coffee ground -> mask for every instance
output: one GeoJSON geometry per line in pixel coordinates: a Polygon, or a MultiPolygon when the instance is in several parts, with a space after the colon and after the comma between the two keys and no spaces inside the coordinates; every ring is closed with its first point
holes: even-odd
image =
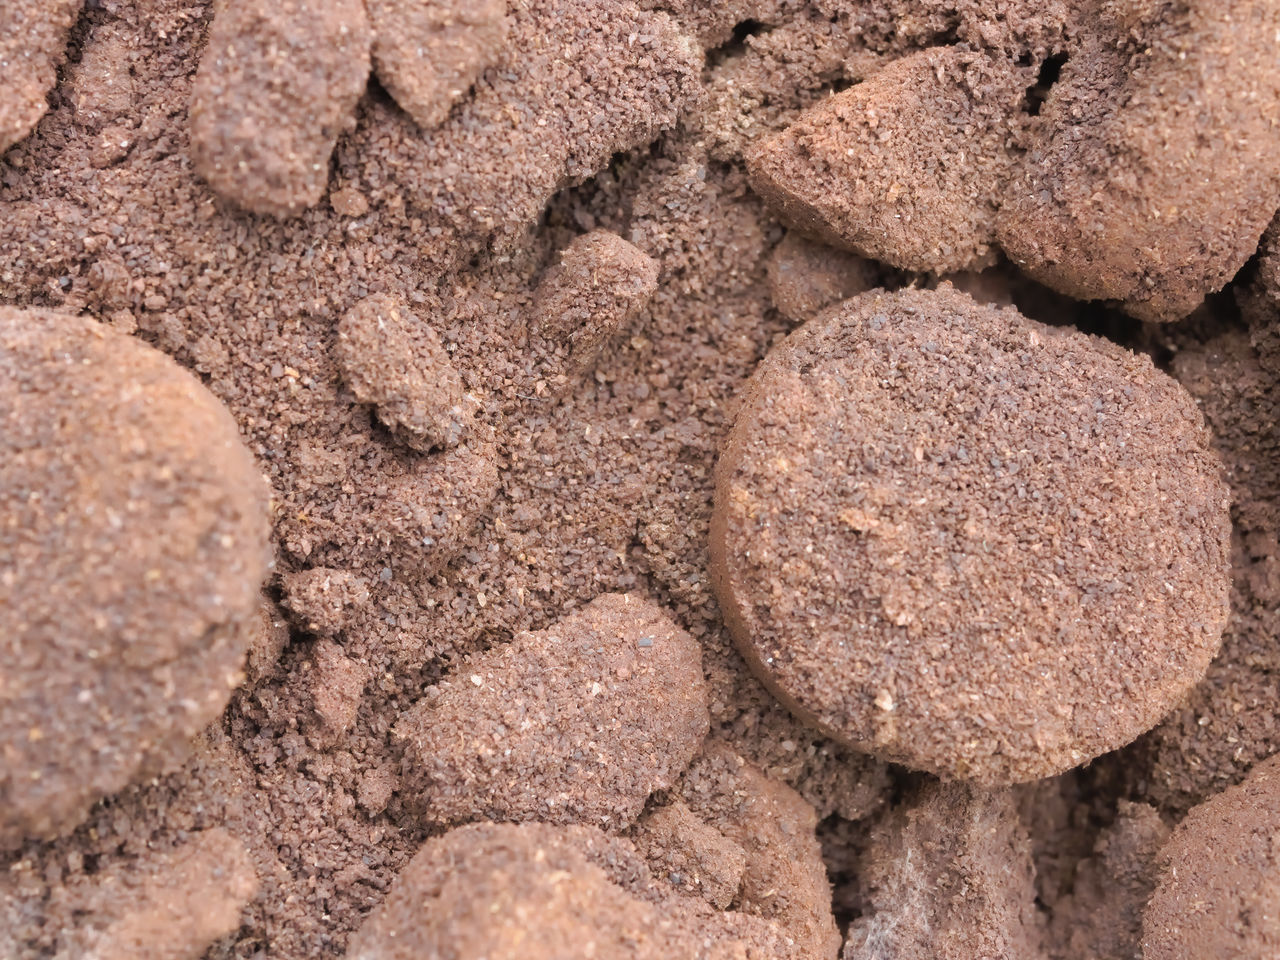
{"type": "MultiPolygon", "coordinates": [[[[707,578],[713,465],[747,375],[799,316],[774,303],[767,267],[786,231],[748,186],[742,155],[828,97],[912,52],[949,45],[1042,65],[1033,101],[1053,91],[1051,61],[1090,28],[1055,0],[776,0],[510,3],[502,46],[458,67],[474,78],[430,131],[403,112],[390,75],[349,80],[355,105],[343,115],[315,205],[254,217],[204,182],[194,169],[190,108],[218,5],[200,0],[93,0],[66,35],[76,4],[8,3],[1,15],[47,11],[48,32],[0,31],[34,67],[2,74],[0,105],[35,104],[0,161],[0,303],[80,315],[158,348],[201,379],[228,409],[271,485],[276,568],[248,628],[247,679],[180,769],[121,788],[68,836],[25,844],[0,860],[0,956],[52,957],[159,903],[249,903],[207,957],[339,957],[427,838],[438,832],[401,788],[402,750],[394,725],[464,659],[569,618],[603,593],[632,593],[654,603],[701,646],[709,721],[739,770],[757,769],[764,795],[791,811],[737,881],[759,907],[712,924],[768,922],[771,908],[826,957],[837,947],[815,836],[821,836],[843,926],[877,910],[858,863],[871,827],[904,811],[904,773],[837,745],[794,718],[758,684],[729,643],[707,578]],[[342,315],[369,296],[392,296],[433,333],[474,403],[464,436],[416,449],[345,378],[336,339],[342,315]],[[657,283],[612,325],[587,369],[567,375],[564,344],[538,337],[537,291],[578,237],[606,230],[658,265],[657,283]],[[145,893],[159,863],[192,862],[244,892],[239,848],[246,853],[258,891],[219,898],[202,885],[175,881],[172,899],[145,893]],[[128,890],[117,912],[84,913],[96,889],[128,890]],[[797,862],[786,903],[775,906],[771,883],[791,857],[797,862]],[[225,830],[235,843],[195,847],[209,856],[182,859],[211,830],[225,830]]],[[[1042,908],[1051,912],[1126,795],[1149,799],[1169,818],[1186,807],[1095,766],[1047,782],[1054,803],[1021,807],[1024,818],[1053,828],[1030,830],[1042,908]]],[[[683,803],[704,827],[685,830],[725,897],[756,825],[687,794],[702,761],[668,795],[654,794],[647,811],[683,803]]],[[[1151,335],[1103,310],[1050,295],[1000,266],[974,281],[1038,319],[1069,320],[1167,356],[1170,335],[1151,335]]],[[[1240,777],[1267,745],[1244,723],[1239,744],[1197,727],[1171,732],[1168,743],[1231,752],[1208,787],[1240,777]]],[[[1233,482],[1236,521],[1271,510],[1262,451],[1250,486],[1233,482]]],[[[1191,325],[1202,341],[1239,327],[1229,298],[1211,300],[1191,325]]],[[[1234,436],[1265,452],[1275,417],[1245,403],[1234,436]]],[[[677,868],[681,915],[717,913],[704,887],[677,868]]],[[[1265,535],[1248,537],[1249,570],[1267,569],[1279,551],[1265,535]]],[[[171,940],[174,950],[196,951],[227,928],[213,923],[171,940]]],[[[289,132],[313,118],[293,110],[267,118],[289,132]]],[[[1117,944],[1134,928],[1128,905],[1113,922],[1117,944]]],[[[1262,684],[1250,715],[1260,719],[1276,693],[1262,684]]],[[[1232,616],[1261,618],[1258,592],[1232,616]]],[[[483,845],[444,835],[465,858],[483,845]]],[[[665,854],[636,852],[629,863],[665,862],[665,854]]],[[[877,267],[877,283],[914,281],[877,267]]],[[[793,949],[765,938],[771,957],[793,949]]],[[[1141,771],[1129,751],[1114,762],[1141,771]]]]}

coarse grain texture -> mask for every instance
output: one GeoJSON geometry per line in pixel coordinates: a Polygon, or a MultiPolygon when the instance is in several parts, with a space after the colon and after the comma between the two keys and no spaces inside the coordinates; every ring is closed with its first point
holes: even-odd
{"type": "Polygon", "coordinates": [[[748,858],[742,847],[699,818],[682,801],[678,800],[647,812],[636,825],[630,837],[644,855],[656,877],[699,894],[710,904],[725,910],[737,896],[748,858]]]}
{"type": "Polygon", "coordinates": [[[524,633],[498,648],[469,657],[396,725],[397,735],[405,741],[405,772],[410,798],[431,822],[449,824],[483,819],[583,823],[617,831],[635,820],[651,792],[671,787],[694,755],[709,727],[700,651],[695,640],[653,603],[631,593],[601,597],[546,630],[524,633]]]}
{"type": "Polygon", "coordinates": [[[722,739],[710,739],[681,782],[678,795],[696,816],[741,847],[746,855],[741,881],[734,904],[737,910],[771,920],[793,944],[796,955],[813,960],[835,960],[841,940],[832,915],[831,888],[815,831],[818,822],[813,807],[790,787],[766,776],[722,739]]]}
{"type": "Polygon", "coordinates": [[[867,80],[821,102],[780,134],[747,153],[753,186],[788,223],[831,244],[902,269],[940,273],[969,269],[987,262],[993,250],[998,207],[1014,164],[1013,148],[1025,115],[1019,110],[1027,88],[1034,80],[1034,71],[1011,60],[997,59],[954,46],[921,51],[890,63],[867,80]]]}
{"type": "Polygon", "coordinates": [[[1280,829],[1280,759],[1269,760],[1256,767],[1241,784],[1231,787],[1189,812],[1160,853],[1161,879],[1144,915],[1142,949],[1143,960],[1196,960],[1207,957],[1258,960],[1275,957],[1280,950],[1280,860],[1275,839],[1280,829]]]}
{"type": "Polygon", "coordinates": [[[1280,66],[1275,55],[1280,9],[1272,0],[1190,0],[1184,3],[1134,7],[1105,4],[1068,60],[1044,104],[1030,150],[1001,210],[1000,242],[1012,260],[1038,280],[1075,298],[1117,301],[1126,312],[1145,320],[1174,321],[1191,313],[1209,293],[1220,290],[1252,256],[1280,198],[1280,66]]]}
{"type": "Polygon", "coordinates": [[[360,612],[368,606],[371,597],[368,583],[359,575],[348,571],[319,567],[287,572],[280,578],[281,602],[298,628],[305,632],[321,636],[335,636],[351,625],[360,612]]]}
{"type": "Polygon", "coordinates": [[[800,323],[810,319],[826,308],[854,296],[868,291],[879,285],[881,271],[874,263],[856,255],[822,244],[793,231],[789,231],[773,251],[768,262],[768,275],[773,306],[790,321],[800,323]]]}
{"type": "Polygon", "coordinates": [[[76,932],[77,947],[69,954],[87,960],[198,960],[214,942],[239,928],[243,909],[259,890],[259,881],[249,854],[241,842],[221,827],[198,832],[172,851],[144,857],[125,873],[103,877],[86,892],[77,909],[87,918],[76,932]]]}
{"type": "MultiPolygon", "coordinates": [[[[498,462],[491,428],[481,424],[463,441],[429,455],[414,453],[402,460],[404,473],[368,476],[366,484],[357,484],[351,476],[344,480],[341,462],[323,466],[324,471],[333,470],[344,500],[343,522],[302,514],[298,554],[319,565],[376,567],[409,577],[431,577],[451,561],[468,541],[477,522],[493,502],[499,487],[498,462]]],[[[352,472],[361,471],[361,465],[350,464],[352,472]]]]}
{"type": "Polygon", "coordinates": [[[30,134],[48,109],[48,96],[56,84],[58,67],[64,59],[68,32],[79,15],[83,0],[6,0],[0,11],[0,154],[30,134]]]}
{"type": "MultiPolygon", "coordinates": [[[[194,372],[229,406],[273,487],[275,538],[282,574],[319,567],[351,571],[369,585],[370,603],[347,608],[336,640],[346,658],[371,671],[351,727],[340,738],[327,737],[315,711],[314,640],[295,619],[291,637],[274,595],[255,619],[254,687],[237,691],[218,725],[220,768],[201,756],[169,776],[121,791],[72,835],[47,845],[28,844],[0,866],[0,932],[12,936],[15,956],[46,958],[77,920],[60,891],[146,847],[172,845],[174,831],[241,816],[264,883],[230,949],[292,960],[336,956],[422,841],[421,817],[404,805],[393,723],[463,657],[551,625],[603,593],[641,590],[655,597],[702,645],[713,722],[751,762],[797,788],[820,812],[861,818],[885,802],[885,767],[798,724],[750,675],[724,632],[706,576],[706,529],[711,510],[711,469],[738,386],[782,326],[769,308],[763,260],[781,233],[737,172],[711,162],[703,145],[675,130],[602,168],[593,180],[558,194],[525,244],[448,269],[417,211],[357,188],[363,165],[393,160],[387,138],[401,120],[362,108],[369,141],[340,140],[332,200],[285,221],[247,218],[216,202],[189,166],[185,114],[210,19],[209,5],[188,0],[109,1],[87,12],[72,49],[83,57],[105,43],[128,72],[137,120],[129,150],[104,164],[97,133],[80,125],[73,102],[58,96],[40,135],[14,147],[0,168],[0,300],[95,314],[165,351],[194,372]],[[334,360],[338,321],[354,302],[383,292],[395,294],[433,324],[469,391],[482,401],[472,436],[494,430],[488,460],[420,454],[395,441],[348,389],[334,360]],[[574,390],[552,402],[545,385],[555,362],[526,333],[536,281],[576,235],[608,228],[660,262],[663,277],[647,309],[574,390]],[[477,505],[449,548],[422,557],[421,536],[390,552],[370,542],[369,514],[402,483],[424,500],[477,505]],[[451,485],[422,492],[410,478],[426,463],[451,485]],[[489,463],[474,484],[462,466],[489,463]]],[[[615,61],[608,70],[619,79],[594,101],[627,110],[650,77],[660,97],[662,74],[629,72],[615,61]]],[[[632,60],[645,38],[590,29],[599,61],[632,60]]],[[[576,2],[538,8],[538,24],[579,22],[576,2]]],[[[495,137],[493,152],[464,154],[475,168],[502,166],[505,142],[495,137]]],[[[535,36],[527,18],[511,36],[527,59],[535,36]]],[[[578,134],[552,127],[547,142],[578,134]]]]}
{"type": "Polygon", "coordinates": [[[369,678],[368,666],[348,657],[336,642],[321,639],[313,648],[308,673],[315,724],[301,723],[310,741],[320,748],[329,747],[342,740],[356,723],[361,696],[369,678]]]}
{"type": "Polygon", "coordinates": [[[1228,602],[1228,493],[1192,397],[1150,362],[1110,343],[982,305],[944,285],[937,290],[866,294],[806,325],[772,351],[754,375],[720,460],[711,537],[712,577],[734,639],[762,680],[801,718],[856,748],[929,772],[992,784],[1022,782],[1060,772],[1127,743],[1156,723],[1200,679],[1219,646],[1228,602]]]}
{"type": "Polygon", "coordinates": [[[568,387],[596,361],[611,339],[645,308],[657,288],[660,264],[635,246],[610,231],[598,230],[576,238],[560,253],[559,263],[547,271],[535,292],[530,325],[532,334],[545,340],[550,352],[564,355],[564,373],[559,375],[568,387]]]}
{"type": "Polygon", "coordinates": [[[7,519],[0,529],[0,628],[6,665],[0,716],[0,849],[11,849],[29,837],[44,838],[75,827],[94,801],[182,759],[192,736],[219,714],[241,677],[250,623],[269,561],[266,497],[261,475],[225,408],[194,378],[162,353],[87,319],[42,310],[0,310],[0,515],[7,519]]]}
{"type": "Polygon", "coordinates": [[[1153,806],[1120,800],[1115,822],[1100,833],[1091,857],[1080,862],[1075,871],[1070,894],[1052,903],[1052,915],[1044,940],[1047,955],[1055,960],[1133,960],[1141,956],[1142,915],[1158,880],[1157,856],[1170,831],[1153,806]]]}
{"type": "Polygon", "coordinates": [[[628,841],[609,837],[594,828],[523,824],[480,824],[459,828],[426,844],[401,873],[385,902],[353,939],[347,960],[443,960],[454,957],[484,957],[490,960],[552,960],[572,956],[609,960],[763,960],[801,958],[771,924],[738,912],[716,912],[697,898],[670,895],[654,885],[642,858],[628,841]]]}
{"type": "Polygon", "coordinates": [[[422,130],[432,129],[444,120],[453,104],[466,94],[481,72],[501,59],[506,32],[507,0],[365,0],[373,33],[372,60],[379,81],[422,130]]]}
{"type": "Polygon", "coordinates": [[[1280,375],[1280,212],[1262,239],[1259,250],[1258,271],[1252,285],[1238,294],[1250,329],[1250,339],[1258,353],[1260,361],[1271,374],[1280,375]]]}
{"type": "Polygon", "coordinates": [[[840,85],[859,81],[884,64],[879,56],[861,48],[859,34],[842,29],[841,24],[805,3],[775,26],[765,26],[751,19],[737,27],[734,40],[708,55],[705,106],[690,117],[688,122],[704,139],[714,160],[740,165],[743,154],[753,145],[781,131],[796,118],[797,112],[822,100],[840,85]]]}
{"type": "Polygon", "coordinates": [[[245,665],[246,685],[251,687],[273,672],[290,638],[289,622],[284,613],[274,601],[264,595],[255,614],[247,627],[247,656],[245,665]]]}
{"type": "Polygon", "coordinates": [[[1132,749],[1130,770],[1141,794],[1162,809],[1178,815],[1242,779],[1253,764],[1280,750],[1280,725],[1274,704],[1280,699],[1280,655],[1274,639],[1280,634],[1280,382],[1280,355],[1274,352],[1280,321],[1280,309],[1258,285],[1242,293],[1243,325],[1210,334],[1205,340],[1191,327],[1173,337],[1172,372],[1198,401],[1211,430],[1231,489],[1233,522],[1231,610],[1221,652],[1186,702],[1132,749]]]}
{"type": "Polygon", "coordinates": [[[836,20],[844,31],[860,36],[860,43],[870,50],[897,57],[913,49],[958,42],[995,54],[1039,61],[1056,52],[1084,12],[1092,9],[1092,3],[1073,0],[814,0],[814,4],[825,16],[836,20]]]}
{"type": "Polygon", "coordinates": [[[425,232],[420,241],[439,263],[451,263],[491,246],[502,254],[522,242],[556,191],[594,175],[614,154],[651,142],[697,94],[702,51],[666,14],[643,12],[629,0],[593,0],[569,5],[560,0],[532,0],[512,10],[505,69],[484,74],[470,97],[441,126],[426,132],[376,99],[367,103],[367,118],[351,144],[351,161],[358,170],[360,192],[377,204],[410,206],[425,232]]]}
{"type": "Polygon", "coordinates": [[[369,74],[371,34],[363,0],[225,0],[218,5],[193,88],[190,108],[191,152],[194,168],[217,194],[250,212],[285,217],[295,215],[320,201],[327,184],[330,158],[339,135],[352,126],[354,106],[364,91],[369,74]]]}
{"type": "Polygon", "coordinates": [[[842,960],[973,960],[1031,960],[1043,956],[1041,923],[1035,908],[1035,892],[1029,840],[1009,790],[988,791],[968,784],[932,782],[875,828],[863,862],[863,883],[868,891],[870,913],[851,927],[842,960]]]}
{"type": "Polygon", "coordinates": [[[646,8],[670,11],[685,23],[691,24],[698,39],[704,47],[712,48],[731,43],[739,30],[780,25],[807,5],[803,0],[723,0],[717,3],[706,3],[701,0],[641,0],[641,5],[646,8]]]}
{"type": "Polygon", "coordinates": [[[1280,211],[1262,239],[1259,252],[1261,257],[1258,283],[1260,288],[1273,303],[1280,305],[1280,211]]]}
{"type": "Polygon", "coordinates": [[[462,380],[440,339],[427,321],[413,313],[408,304],[389,294],[376,294],[362,299],[345,312],[338,326],[337,346],[338,360],[345,381],[360,402],[375,405],[379,419],[394,435],[424,453],[434,448],[454,446],[466,435],[475,412],[466,401],[462,380]]]}

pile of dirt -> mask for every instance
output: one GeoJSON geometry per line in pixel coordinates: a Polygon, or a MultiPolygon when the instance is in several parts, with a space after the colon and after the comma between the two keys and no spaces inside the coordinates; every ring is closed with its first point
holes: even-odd
{"type": "Polygon", "coordinates": [[[1249,769],[1277,749],[1279,226],[1259,242],[1280,205],[1274,3],[1046,0],[343,0],[318,11],[302,0],[16,0],[0,14],[0,650],[0,957],[193,957],[600,956],[857,957],[878,955],[1129,960],[1146,940],[1172,958],[1200,944],[1159,905],[1194,901],[1164,865],[1199,858],[1222,918],[1242,915],[1267,886],[1199,850],[1257,837],[1249,769]],[[818,625],[824,669],[800,671],[818,625]]]}

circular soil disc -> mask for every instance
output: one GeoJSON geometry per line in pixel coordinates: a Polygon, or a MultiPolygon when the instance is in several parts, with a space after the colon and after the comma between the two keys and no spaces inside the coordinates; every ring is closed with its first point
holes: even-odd
{"type": "Polygon", "coordinates": [[[711,539],[713,580],[731,633],[756,673],[793,712],[834,738],[878,757],[941,775],[998,784],[1051,776],[1122,745],[1154,725],[1200,677],[1216,652],[1228,610],[1228,493],[1195,404],[1180,386],[1140,357],[1106,341],[1029,321],[1013,310],[984,307],[945,285],[941,290],[867,293],[806,324],[768,355],[753,378],[719,463],[711,539]]]}

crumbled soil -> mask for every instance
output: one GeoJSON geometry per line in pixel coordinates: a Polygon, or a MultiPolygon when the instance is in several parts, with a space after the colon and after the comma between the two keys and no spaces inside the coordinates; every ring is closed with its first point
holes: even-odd
{"type": "MultiPolygon", "coordinates": [[[[227,513],[199,494],[114,543],[115,572],[66,549],[0,571],[0,617],[14,639],[14,612],[45,604],[52,644],[0,680],[0,955],[262,958],[393,957],[406,948],[559,956],[598,941],[599,956],[760,955],[835,960],[847,931],[898,929],[902,950],[931,950],[929,930],[1013,956],[1132,958],[1161,832],[1276,749],[1277,397],[1280,315],[1276,227],[1256,264],[1245,266],[1276,213],[1275,71],[1256,50],[1273,7],[1248,0],[1219,4],[1103,4],[1037,0],[539,0],[475,3],[342,0],[314,16],[297,0],[16,0],[0,11],[0,86],[0,356],[72,323],[122,350],[96,388],[108,399],[143,383],[184,393],[138,439],[146,464],[162,439],[244,511],[264,509],[247,476],[270,483],[269,518],[232,539],[269,529],[274,570],[260,548],[236,552],[243,571],[213,563],[222,539],[201,540],[157,582],[172,587],[139,612],[140,651],[169,644],[157,667],[124,663],[127,678],[167,681],[122,695],[110,720],[78,718],[74,683],[106,675],[68,651],[110,606],[85,601],[199,510],[227,513]],[[965,266],[956,287],[1054,326],[1069,323],[1152,353],[1199,401],[1230,485],[1233,583],[1223,651],[1185,705],[1132,747],[1014,794],[936,782],[837,743],[785,707],[746,665],[726,628],[708,572],[715,464],[757,366],[792,328],[868,288],[913,286],[937,303],[940,271],[965,266]],[[771,147],[806,128],[838,145],[879,143],[864,116],[853,136],[817,130],[825,113],[852,102],[881,108],[892,140],[866,169],[917,218],[866,259],[794,229],[814,223],[771,201],[757,159],[775,150],[771,175],[817,182],[812,160],[771,147]],[[524,753],[499,776],[463,739],[415,750],[409,728],[439,709],[524,753]],[[12,756],[55,759],[74,774],[38,805],[11,786],[12,756]],[[559,824],[457,824],[480,816],[521,818],[564,793],[582,807],[559,824]],[[523,698],[566,706],[563,727],[512,725],[523,698]],[[973,885],[979,896],[958,913],[921,879],[973,885]],[[542,655],[508,664],[511,696],[478,697],[507,654],[542,655]],[[590,624],[608,595],[646,613],[610,615],[594,648],[590,624]],[[35,706],[7,695],[13,679],[59,686],[35,706]],[[603,779],[582,777],[614,747],[636,759],[603,779]],[[907,97],[896,77],[932,64],[928,93],[907,97]],[[1143,318],[1186,321],[1156,331],[1089,300],[1097,297],[1143,318]],[[1078,951],[1053,933],[1087,913],[1078,951]],[[1096,192],[1129,214],[1082,216],[1096,192]],[[197,658],[184,645],[197,619],[208,629],[197,658]],[[1146,95],[1165,86],[1191,90],[1189,102],[1146,95]],[[133,718],[163,716],[164,726],[120,732],[133,718]],[[1165,139],[1198,147],[1150,154],[1165,139]],[[1213,135],[1188,134],[1201,113],[1213,135]]],[[[1155,723],[1216,644],[1207,598],[1227,599],[1217,566],[1189,563],[1168,606],[1125,611],[1160,655],[1203,605],[1192,663],[1144,673],[1077,660],[1113,703],[1088,747],[1029,776],[1077,763],[1155,723]]],[[[15,422],[64,432],[63,453],[110,445],[136,422],[75,401],[60,381],[15,422]]],[[[1123,529],[1166,516],[1139,492],[1176,450],[1201,456],[1188,415],[1131,451],[1123,529]]],[[[1219,521],[1172,516],[1159,531],[1192,550],[1219,521]]],[[[835,204],[845,236],[866,216],[843,192],[804,200],[835,204]]],[[[63,474],[70,504],[95,503],[93,471],[63,474]]],[[[909,621],[921,608],[886,566],[884,594],[909,621]]],[[[1214,486],[1198,469],[1169,489],[1169,508],[1214,486]]],[[[1146,361],[1123,360],[1145,387],[1172,388],[1146,361]]],[[[136,490],[153,511],[164,506],[153,474],[136,490]]],[[[0,498],[24,495],[6,456],[0,498]]],[[[1098,498],[1098,469],[1070,497],[1098,498]]],[[[16,382],[0,383],[0,424],[16,382]]],[[[0,526],[0,548],[26,529],[0,526]]]]}

